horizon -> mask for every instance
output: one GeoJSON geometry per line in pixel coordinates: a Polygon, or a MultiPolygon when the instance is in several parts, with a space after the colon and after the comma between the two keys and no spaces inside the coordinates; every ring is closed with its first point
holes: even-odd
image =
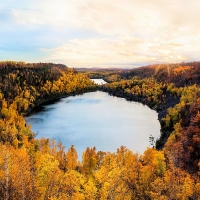
{"type": "Polygon", "coordinates": [[[155,64],[162,64],[188,62],[199,60],[200,42],[200,30],[198,20],[200,16],[200,2],[196,0],[181,0],[164,2],[160,0],[141,1],[131,0],[120,1],[109,0],[111,1],[102,0],[95,2],[91,0],[75,0],[71,2],[67,2],[64,0],[52,1],[54,0],[32,1],[20,0],[16,2],[12,0],[2,0],[0,4],[0,23],[1,27],[0,34],[1,39],[0,46],[0,61],[4,61],[8,60],[21,61],[28,63],[46,62],[47,63],[61,63],[71,68],[113,68],[128,69],[155,64]]]}
{"type": "Polygon", "coordinates": [[[102,69],[119,70],[129,70],[138,68],[143,67],[148,67],[160,65],[182,65],[182,64],[186,65],[192,63],[199,63],[200,61],[194,61],[182,62],[166,63],[168,62],[164,63],[156,63],[143,65],[139,66],[131,67],[125,67],[119,66],[121,67],[115,67],[111,66],[111,67],[106,66],[100,67],[95,66],[81,67],[80,66],[74,67],[67,66],[66,64],[61,63],[45,62],[27,62],[20,60],[21,61],[11,60],[0,60],[0,64],[2,62],[9,62],[20,63],[24,63],[25,65],[28,64],[40,64],[38,63],[45,64],[62,65],[63,65],[69,68],[79,70],[86,69],[84,70],[97,69],[104,70],[102,69]]]}

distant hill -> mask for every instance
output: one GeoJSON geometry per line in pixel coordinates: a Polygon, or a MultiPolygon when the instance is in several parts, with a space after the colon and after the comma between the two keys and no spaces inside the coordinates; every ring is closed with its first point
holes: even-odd
{"type": "Polygon", "coordinates": [[[151,78],[149,77],[155,78],[158,82],[169,83],[173,83],[177,86],[182,86],[191,85],[195,84],[200,85],[200,62],[191,62],[187,63],[183,63],[163,64],[157,64],[145,66],[143,66],[136,68],[132,69],[112,68],[76,68],[75,70],[79,72],[87,74],[88,77],[93,78],[103,78],[105,81],[110,82],[114,82],[119,81],[123,79],[131,79],[136,76],[140,78],[151,78]]]}
{"type": "Polygon", "coordinates": [[[189,85],[196,84],[200,85],[200,62],[192,62],[188,63],[170,64],[158,64],[146,66],[144,66],[130,70],[123,71],[120,76],[123,78],[129,79],[135,76],[137,76],[141,78],[146,78],[153,77],[158,81],[165,82],[163,83],[168,82],[166,83],[172,82],[179,86],[189,85]]]}

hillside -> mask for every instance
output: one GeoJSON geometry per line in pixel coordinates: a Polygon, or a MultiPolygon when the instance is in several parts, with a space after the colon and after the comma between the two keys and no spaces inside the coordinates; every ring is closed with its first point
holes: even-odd
{"type": "Polygon", "coordinates": [[[177,86],[182,86],[196,84],[200,85],[200,62],[193,62],[189,63],[169,64],[162,64],[152,65],[136,68],[132,70],[128,70],[124,72],[121,73],[121,77],[124,78],[129,79],[132,77],[137,76],[141,78],[145,78],[152,77],[156,79],[158,81],[165,83],[173,83],[177,86]]]}
{"type": "Polygon", "coordinates": [[[148,78],[153,77],[156,81],[166,83],[173,83],[177,86],[182,86],[195,84],[200,85],[200,62],[191,62],[189,63],[185,63],[163,64],[158,64],[139,67],[132,69],[109,69],[111,68],[103,69],[98,69],[94,68],[90,69],[83,68],[78,70],[79,72],[84,73],[91,78],[102,78],[106,81],[109,82],[113,82],[118,81],[124,79],[130,79],[136,76],[140,78],[148,78]]]}
{"type": "MultiPolygon", "coordinates": [[[[15,128],[16,122],[9,121],[13,116],[20,117],[17,115],[24,115],[31,111],[31,109],[43,103],[48,101],[57,99],[65,96],[83,93],[84,92],[93,90],[96,87],[92,81],[82,74],[78,74],[75,70],[70,69],[65,66],[60,64],[44,63],[34,63],[14,62],[11,61],[7,62],[0,62],[0,105],[1,109],[0,116],[0,131],[0,141],[4,142],[9,141],[9,143],[13,144],[13,142],[21,144],[23,135],[23,133],[18,134],[16,130],[12,133],[3,133],[6,128],[4,125],[4,120],[8,120],[15,128]]],[[[24,121],[21,117],[19,121],[24,121]]]]}
{"type": "Polygon", "coordinates": [[[174,68],[166,69],[166,65],[145,67],[127,71],[117,70],[80,73],[63,65],[48,63],[36,63],[12,62],[0,62],[0,192],[0,200],[32,199],[37,200],[86,200],[106,199],[143,200],[164,200],[171,199],[184,200],[189,199],[198,200],[200,195],[200,145],[200,103],[199,70],[198,65],[189,67],[178,65],[174,68]],[[30,127],[26,125],[24,117],[32,108],[45,102],[67,96],[101,89],[114,95],[141,102],[162,113],[160,119],[162,127],[162,134],[158,141],[150,136],[150,143],[153,148],[147,148],[142,155],[132,152],[122,145],[114,152],[97,151],[95,147],[87,147],[82,156],[82,160],[79,162],[76,147],[63,147],[62,142],[47,138],[36,139],[30,127]],[[95,85],[86,75],[106,78],[112,82],[102,87],[95,85]]]}
{"type": "MultiPolygon", "coordinates": [[[[200,109],[200,63],[196,62],[191,63],[171,64],[161,65],[157,65],[142,67],[127,71],[118,74],[120,81],[114,81],[103,86],[102,90],[106,91],[113,95],[126,98],[128,100],[142,102],[158,112],[158,117],[161,124],[161,137],[156,141],[155,145],[157,149],[164,149],[165,152],[172,155],[178,164],[177,165],[192,173],[197,173],[199,169],[200,147],[199,149],[200,127],[199,115],[200,109]],[[177,149],[178,153],[174,154],[174,149],[177,149]]],[[[111,80],[112,75],[105,78],[108,80],[111,80]]]]}

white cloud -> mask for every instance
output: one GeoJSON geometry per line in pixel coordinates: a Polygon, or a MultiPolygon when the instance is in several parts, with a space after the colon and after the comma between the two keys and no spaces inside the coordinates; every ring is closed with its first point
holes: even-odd
{"type": "Polygon", "coordinates": [[[48,49],[40,49],[43,51],[48,52],[49,56],[45,58],[45,61],[51,60],[52,62],[56,62],[61,61],[64,63],[68,64],[69,67],[87,67],[107,65],[112,65],[122,67],[127,63],[133,66],[143,63],[149,64],[155,62],[166,62],[169,60],[172,62],[180,62],[186,59],[184,55],[182,55],[176,51],[182,47],[177,44],[170,44],[155,45],[154,42],[144,40],[128,36],[130,37],[119,37],[115,39],[104,38],[102,39],[79,39],[71,40],[67,43],[60,46],[56,48],[48,49]]]}
{"type": "Polygon", "coordinates": [[[31,34],[33,29],[39,30],[40,38],[45,38],[45,41],[51,42],[50,46],[57,47],[48,49],[40,39],[41,47],[49,55],[43,59],[49,61],[63,62],[69,65],[96,65],[124,63],[144,63],[148,64],[152,62],[178,62],[190,60],[197,60],[200,49],[200,29],[199,25],[200,11],[200,4],[199,0],[169,0],[165,1],[161,0],[123,0],[101,0],[97,1],[91,0],[56,0],[19,0],[18,4],[11,0],[7,0],[2,3],[1,9],[9,9],[9,12],[3,12],[7,19],[12,17],[16,25],[25,27],[31,34]],[[52,32],[48,32],[43,31],[44,27],[51,27],[52,32]],[[81,35],[80,30],[89,33],[81,35]],[[61,39],[59,34],[63,32],[61,39]],[[65,34],[67,39],[63,39],[65,34]],[[59,44],[55,42],[59,40],[59,44]]]}

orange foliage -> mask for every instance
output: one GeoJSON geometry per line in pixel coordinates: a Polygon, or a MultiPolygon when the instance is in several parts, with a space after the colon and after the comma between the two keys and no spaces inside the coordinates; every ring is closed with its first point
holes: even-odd
{"type": "Polygon", "coordinates": [[[183,73],[192,69],[191,68],[190,66],[179,66],[173,69],[173,73],[177,76],[178,74],[183,73]]]}

